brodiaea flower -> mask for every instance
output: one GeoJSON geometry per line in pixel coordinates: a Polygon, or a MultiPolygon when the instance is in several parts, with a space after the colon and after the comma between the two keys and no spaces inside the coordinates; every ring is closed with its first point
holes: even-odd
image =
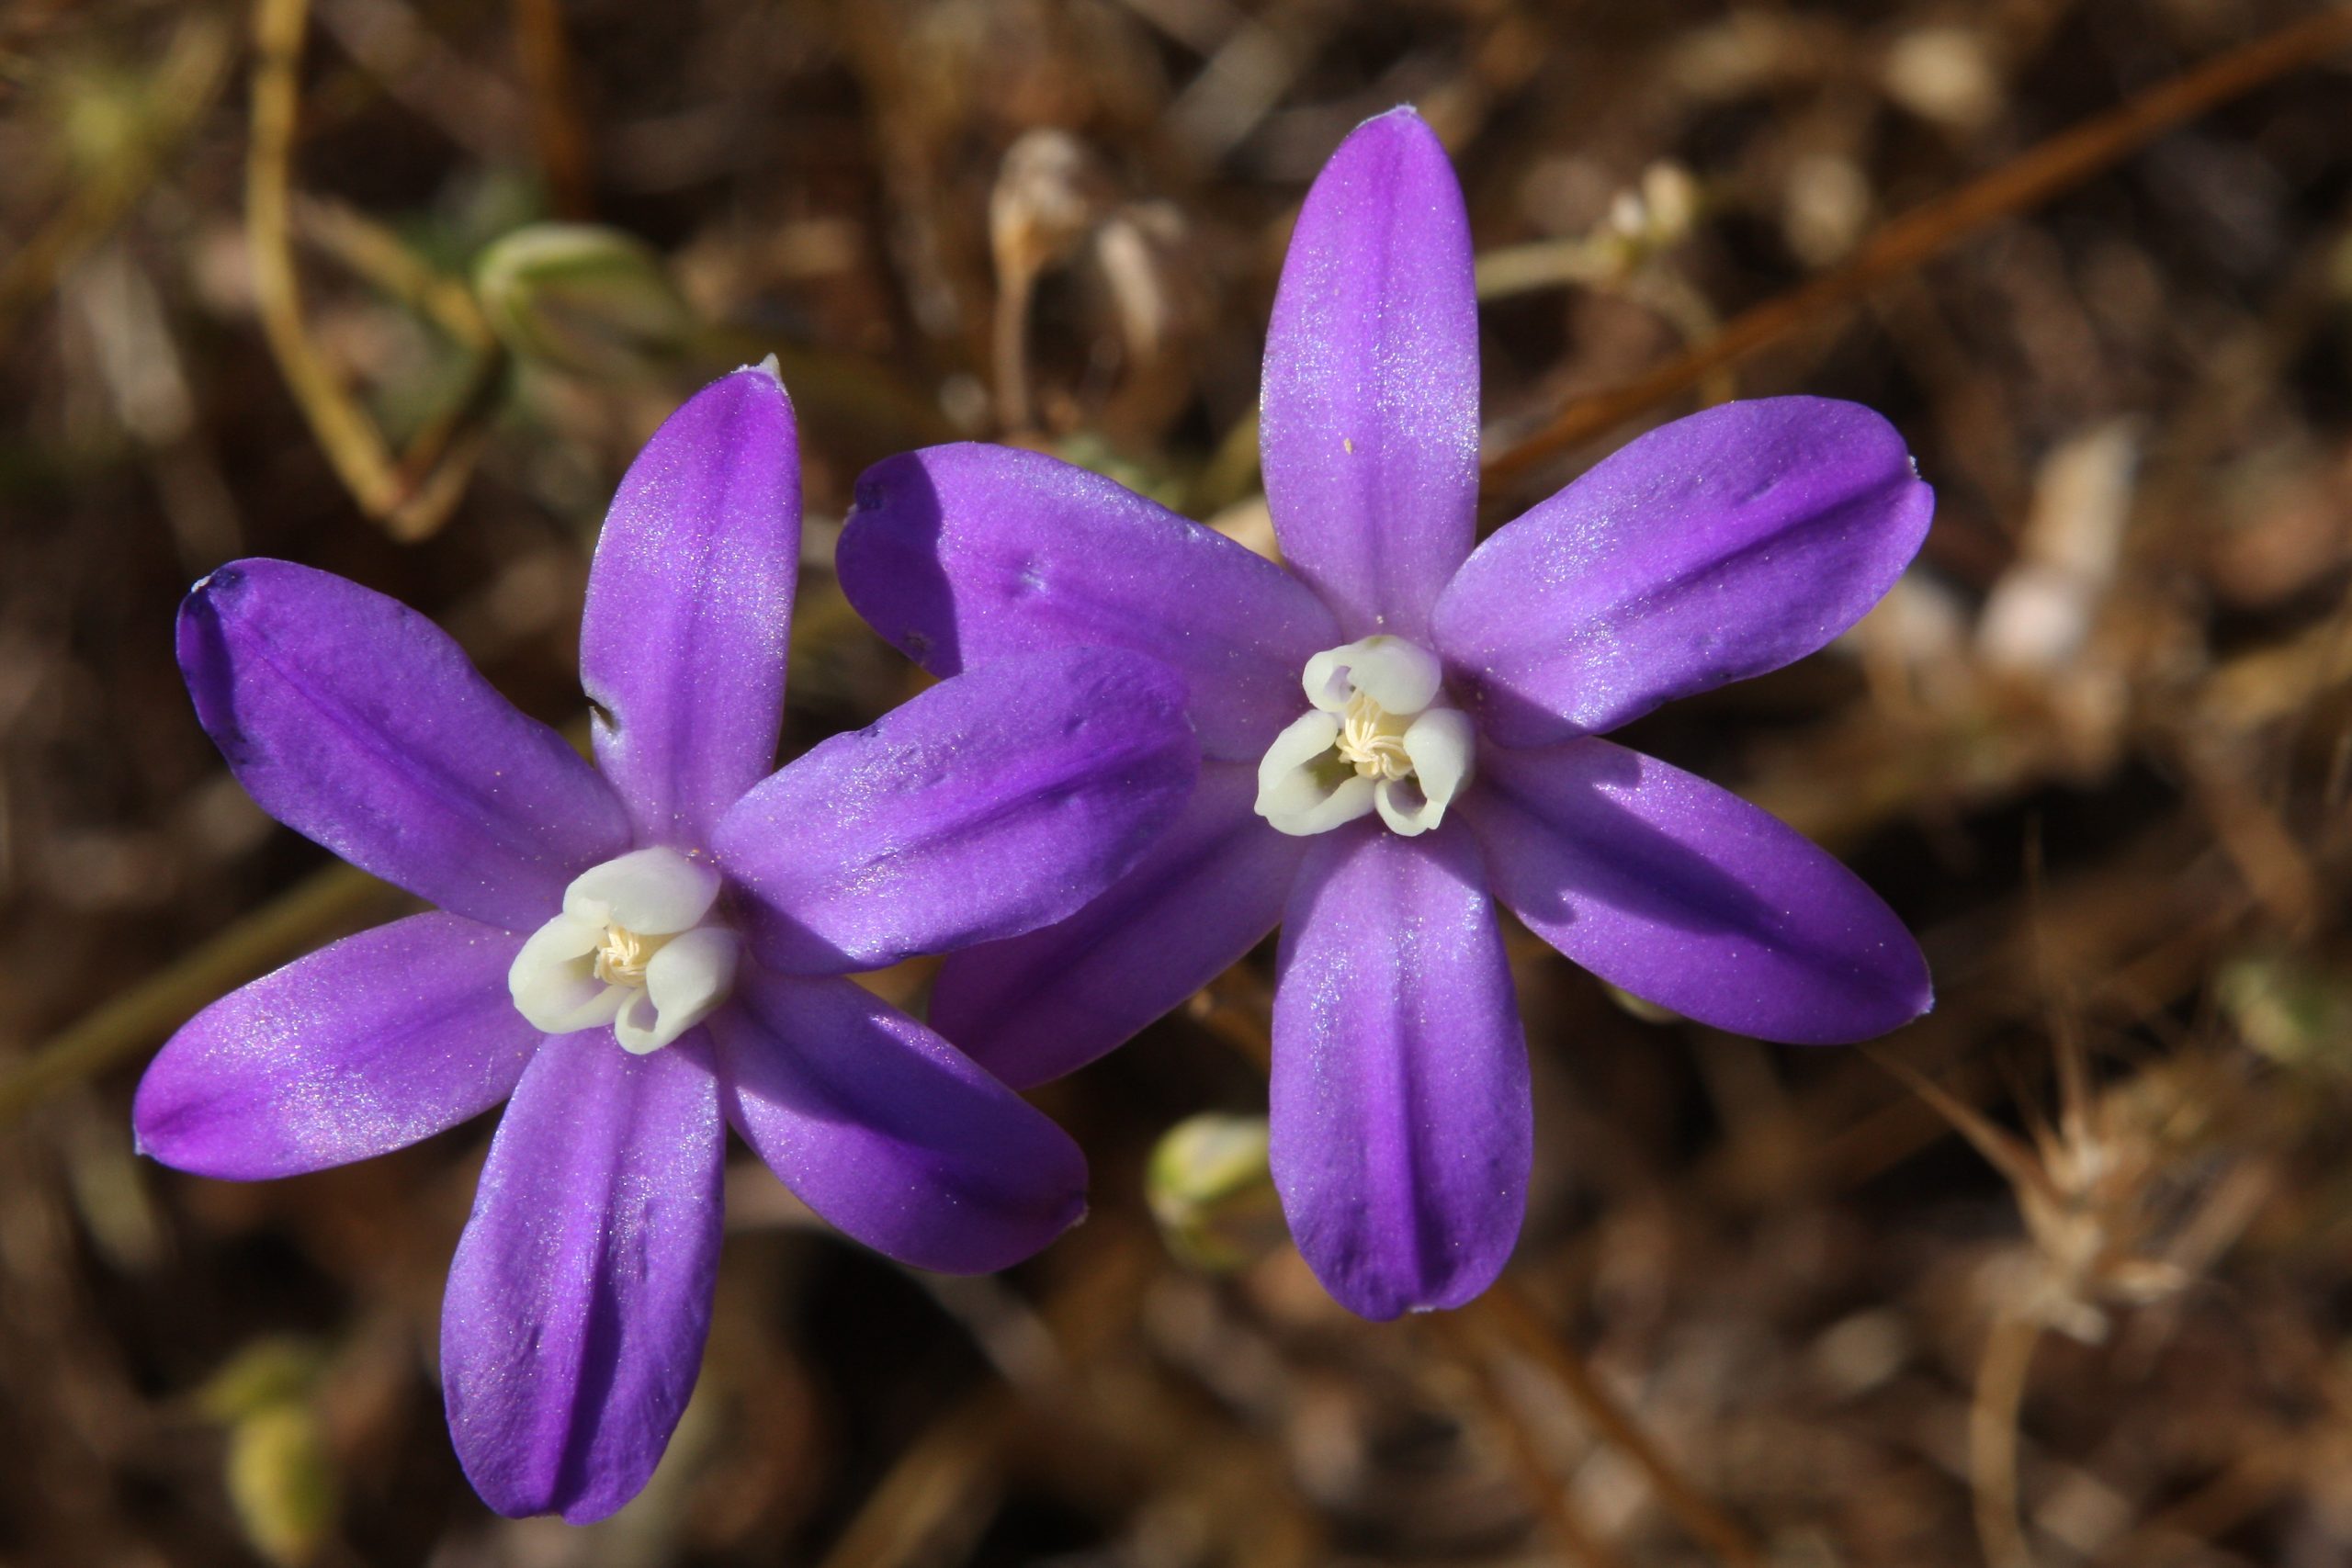
{"type": "Polygon", "coordinates": [[[930,1031],[840,976],[913,954],[1008,935],[1067,915],[1114,882],[1183,802],[1198,770],[1179,681],[1153,660],[1113,649],[1070,649],[941,683],[862,732],[830,739],[774,775],[799,528],[797,457],[789,404],[771,372],[746,369],[708,387],[665,424],[629,469],[599,541],[582,626],[582,680],[597,707],[596,769],[498,696],[444,633],[397,603],[336,577],[276,560],[225,566],[194,589],[180,617],[179,654],[200,718],[256,801],[285,823],[440,908],[334,944],[229,996],[169,1042],[141,1083],[133,1115],[143,1150],[187,1171],[248,1179],[351,1162],[417,1141],[508,1098],[445,1297],[442,1368],[453,1439],[476,1489],[502,1513],[604,1517],[643,1486],[695,1382],[711,1305],[728,1124],[817,1213],[886,1254],[933,1269],[986,1271],[1032,1254],[1082,1213],[1085,1166],[1066,1134],[930,1031]]]}
{"type": "Polygon", "coordinates": [[[1929,981],[1917,947],[1883,903],[1826,853],[1725,790],[1596,737],[1670,699],[1778,668],[1826,644],[1880,598],[1921,544],[1932,504],[1894,431],[1860,406],[1796,397],[1724,405],[1650,433],[1473,550],[1478,441],[1476,326],[1465,210],[1442,148],[1408,109],[1360,127],[1307,197],[1283,271],[1265,360],[1261,430],[1268,498],[1288,572],[1104,479],[1035,454],[967,444],[892,458],[866,475],[838,560],[851,601],[888,638],[942,673],[1040,649],[1101,644],[1150,652],[1183,671],[1207,763],[1179,824],[1117,887],[1069,922],[949,960],[936,984],[932,1022],[1011,1083],[1050,1078],[1117,1044],[1283,924],[1274,1021],[1271,1159],[1295,1238],[1327,1287],[1367,1316],[1462,1303],[1487,1286],[1506,1260],[1522,1214],[1532,1134],[1525,1055],[1494,906],[1498,900],[1566,955],[1625,989],[1705,1022],[1782,1042],[1838,1042],[1883,1033],[1928,1007],[1929,981]]]}

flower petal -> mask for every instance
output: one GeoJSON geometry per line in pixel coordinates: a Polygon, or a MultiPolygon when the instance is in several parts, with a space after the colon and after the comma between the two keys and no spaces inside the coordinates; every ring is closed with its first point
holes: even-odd
{"type": "Polygon", "coordinates": [[[950,955],[937,976],[929,1014],[935,1027],[992,1073],[1019,1089],[1057,1077],[1102,1055],[1175,1007],[1246,953],[1273,928],[1305,849],[1305,840],[1274,833],[1252,811],[1256,778],[1245,763],[1207,763],[1185,810],[1125,876],[1074,916],[1038,931],[950,955]]]}
{"type": "Polygon", "coordinates": [[[1459,699],[1479,711],[1483,731],[1505,746],[1533,747],[1617,728],[1670,699],[1776,670],[1826,645],[1879,601],[1920,548],[1934,502],[1894,428],[1859,404],[1791,396],[1721,405],[1647,433],[1487,541],[1464,566],[1438,604],[1433,624],[1459,699]]]}
{"type": "Polygon", "coordinates": [[[1214,758],[1252,759],[1299,709],[1298,676],[1306,660],[1338,638],[1329,613],[1301,582],[1235,542],[1095,474],[1035,452],[965,443],[891,457],[863,475],[836,556],[841,585],[853,605],[888,639],[934,673],[952,674],[1010,655],[1077,645],[1114,646],[1148,654],[1179,670],[1188,682],[1204,750],[1214,758]]]}
{"type": "Polygon", "coordinates": [[[628,999],[614,1020],[615,1035],[623,1048],[640,1055],[666,1046],[706,1020],[730,994],[740,964],[740,940],[733,931],[718,927],[704,927],[684,933],[657,950],[646,966],[643,987],[628,999]]]}
{"type": "Polygon", "coordinates": [[[563,913],[573,922],[589,922],[599,929],[615,924],[641,935],[666,935],[684,931],[699,924],[717,901],[724,881],[719,872],[706,860],[695,859],[665,846],[639,849],[591,868],[567,886],[563,913]]]}
{"type": "Polygon", "coordinates": [[[756,902],[749,929],[753,951],[773,966],[794,973],[842,973],[1020,933],[1069,915],[1125,873],[1182,807],[1199,769],[1198,746],[1184,716],[1182,680],[1157,661],[1119,649],[1077,648],[1007,660],[941,682],[861,731],[827,739],[757,787],[721,820],[713,841],[729,876],[756,902]]]}
{"type": "Polygon", "coordinates": [[[1933,998],[1924,958],[1907,931],[1879,897],[1833,857],[1764,811],[1705,780],[1604,740],[1586,739],[1539,750],[1485,750],[1477,784],[1456,806],[1481,840],[1496,895],[1548,943],[1611,984],[1704,1023],[1772,1041],[1798,1043],[1842,1043],[1882,1034],[1927,1011],[1933,998]]]}
{"type": "Polygon", "coordinates": [[[203,1010],[176,1032],[149,1066],[134,1101],[133,1124],[140,1151],[179,1169],[234,1180],[277,1178],[352,1162],[408,1145],[491,1108],[510,1092],[541,1038],[509,1001],[503,976],[518,945],[513,934],[450,915],[433,913],[406,918],[342,940],[241,987],[203,1010]]]}
{"type": "Polygon", "coordinates": [[[847,980],[797,978],[746,971],[733,1005],[715,1017],[729,1117],[746,1140],[793,1192],[845,1234],[904,1263],[946,1272],[977,1273],[1004,1268],[1035,1253],[1084,1215],[1086,1172],[1083,1157],[1067,1134],[931,1031],[847,980]]]}
{"type": "Polygon", "coordinates": [[[479,674],[452,639],[414,611],[343,578],[285,562],[254,558],[221,567],[193,588],[179,614],[178,657],[199,718],[252,797],[273,817],[353,863],[456,914],[519,931],[552,916],[571,876],[627,846],[628,820],[614,794],[555,731],[518,713],[479,674]]]}
{"type": "Polygon", "coordinates": [[[1308,192],[1282,273],[1262,369],[1261,443],[1268,500],[1284,558],[1332,607],[1347,637],[1379,632],[1420,637],[1431,605],[1472,547],[1478,479],[1478,353],[1471,244],[1462,194],[1442,144],[1411,108],[1399,108],[1361,125],[1340,147],[1308,192]]]}
{"type": "Polygon", "coordinates": [[[791,604],[797,565],[801,513],[797,434],[790,402],[773,371],[748,367],[710,384],[670,417],[640,452],[620,484],[598,542],[584,608],[581,654],[582,684],[599,710],[594,738],[599,765],[626,799],[644,843],[700,845],[719,815],[774,766],[783,706],[791,604]]]}
{"type": "Polygon", "coordinates": [[[1532,1117],[1528,1060],[1499,931],[1474,841],[1459,829],[1407,839],[1368,824],[1314,840],[1284,915],[1274,1008],[1270,1161],[1292,1233],[1307,1262],[1337,1300],[1367,1318],[1463,1303],[1490,1285],[1507,1261],[1521,1225],[1532,1161],[1532,1117]]]}
{"type": "Polygon", "coordinates": [[[724,1129],[707,1039],[693,1034],[651,1055],[631,1056],[603,1029],[548,1038],[526,1072],[492,1143],[472,1213],[452,1264],[442,1319],[442,1370],[450,1430],[467,1476],[490,1506],[509,1517],[558,1511],[576,1524],[608,1516],[638,1493],[660,1459],[696,1378],[710,1313],[719,1242],[724,1129]]]}

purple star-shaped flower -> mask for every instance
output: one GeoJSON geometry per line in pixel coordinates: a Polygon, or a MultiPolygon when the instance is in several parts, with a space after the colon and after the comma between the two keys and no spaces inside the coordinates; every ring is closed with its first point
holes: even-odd
{"type": "Polygon", "coordinates": [[[393,601],[333,575],[271,559],[224,566],[193,590],[180,616],[179,655],[200,718],[255,800],[288,825],[440,908],[334,943],[239,990],[195,1018],[163,1049],[140,1087],[133,1117],[142,1150],[181,1169],[232,1179],[272,1178],[353,1161],[411,1144],[507,1100],[445,1297],[442,1366],[452,1436],[474,1486],[501,1513],[604,1517],[644,1485],[695,1382],[712,1304],[726,1126],[732,1124],[791,1190],[842,1231],[909,1264],[964,1273],[1005,1267],[1043,1247],[1083,1213],[1084,1160],[1063,1132],[931,1031],[841,976],[920,953],[1014,934],[1070,914],[1130,867],[1189,795],[1199,764],[1177,677],[1123,649],[1069,649],[942,682],[862,732],[833,737],[775,773],[799,527],[797,451],[789,403],[772,372],[752,368],[707,388],[661,428],[628,473],[599,540],[585,607],[582,660],[601,776],[556,733],[509,706],[438,628],[393,601]]]}
{"type": "Polygon", "coordinates": [[[1306,197],[1283,274],[1264,366],[1261,427],[1268,500],[1289,572],[1102,478],[1033,453],[965,444],[883,462],[863,479],[838,561],[850,600],[885,636],[937,672],[1046,649],[1117,645],[1181,669],[1207,761],[1182,819],[1125,880],[1069,921],[949,959],[935,988],[932,1022],[1012,1084],[1035,1084],[1112,1049],[1283,925],[1273,1018],[1271,1160],[1295,1239],[1326,1286],[1360,1314],[1460,1304],[1498,1275],[1521,1222],[1532,1138],[1526,1058],[1495,907],[1498,900],[1566,956],[1623,988],[1707,1023],[1781,1042],[1846,1042],[1894,1029],[1930,1005],[1925,961],[1892,911],[1833,859],[1768,815],[1690,774],[1597,738],[1668,700],[1781,667],[1828,642],[1879,600],[1922,543],[1932,503],[1894,430],[1859,405],[1797,397],[1727,404],[1651,432],[1474,549],[1478,449],[1476,321],[1466,214],[1450,163],[1424,122],[1403,108],[1357,129],[1306,197]]]}

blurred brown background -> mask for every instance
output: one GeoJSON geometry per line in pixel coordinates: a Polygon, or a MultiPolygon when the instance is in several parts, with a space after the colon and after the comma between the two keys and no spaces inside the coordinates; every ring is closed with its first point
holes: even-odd
{"type": "MultiPolygon", "coordinates": [[[[722,0],[263,0],[258,6],[16,0],[0,20],[0,1564],[1204,1563],[2336,1564],[2352,1562],[2352,946],[2345,893],[2352,722],[2352,27],[2324,6],[2246,0],[1538,3],[1534,0],[854,0],[773,6],[722,0]],[[1868,400],[1902,426],[1940,502],[1924,559],[1875,616],[1827,655],[1643,721],[1635,742],[1734,785],[1837,849],[1923,933],[1940,1006],[1877,1052],[1771,1049],[1631,1010],[1521,933],[1513,942],[1538,1072],[1538,1188],[1508,1287],[1464,1314],[1374,1326],[1340,1313],[1266,1227],[1262,1190],[1160,1136],[1188,1115],[1263,1111],[1264,953],[1120,1055],[1042,1094],[1094,1162],[1093,1217],[1032,1266],[996,1280],[916,1279],[815,1228],[745,1155],[699,1393],[653,1487],[596,1529],[489,1517],[456,1470],[430,1368],[440,1286],[484,1144],[479,1124],[361,1168],[254,1188],[186,1179],[132,1156],[126,1110],[141,1061],[180,1018],[245,976],[400,906],[250,807],[191,719],[170,654],[175,601],[209,566],[256,552],[335,569],[430,612],[526,709],[570,724],[585,549],[627,456],[686,389],[775,349],[803,416],[809,517],[786,746],[865,721],[911,689],[911,674],[845,611],[826,568],[851,480],[875,457],[960,434],[1043,444],[1262,544],[1250,411],[1272,284],[1305,182],[1357,119],[1409,99],[1454,150],[1481,249],[1492,519],[1506,518],[1640,427],[1720,396],[1801,390],[1868,400]],[[2047,141],[2117,111],[2107,141],[2047,141]]],[[[920,971],[876,983],[919,1003],[920,971]]]]}

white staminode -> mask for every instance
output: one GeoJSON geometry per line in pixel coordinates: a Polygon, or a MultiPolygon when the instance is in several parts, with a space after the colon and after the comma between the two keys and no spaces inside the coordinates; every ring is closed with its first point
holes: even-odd
{"type": "Polygon", "coordinates": [[[562,911],[526,940],[509,970],[510,991],[517,1008],[531,1023],[548,1033],[565,1033],[611,1023],[621,1046],[640,1055],[670,1043],[707,1016],[729,994],[735,976],[739,944],[733,932],[711,920],[722,881],[717,870],[672,849],[655,847],[633,852],[584,871],[566,890],[562,911]]]}
{"type": "Polygon", "coordinates": [[[1470,774],[1475,738],[1468,717],[1458,710],[1436,705],[1442,694],[1442,665],[1432,654],[1403,638],[1381,634],[1317,654],[1306,663],[1302,682],[1312,709],[1279,733],[1260,763],[1256,811],[1279,831],[1301,837],[1321,833],[1374,811],[1397,834],[1412,837],[1435,828],[1470,774]]]}

